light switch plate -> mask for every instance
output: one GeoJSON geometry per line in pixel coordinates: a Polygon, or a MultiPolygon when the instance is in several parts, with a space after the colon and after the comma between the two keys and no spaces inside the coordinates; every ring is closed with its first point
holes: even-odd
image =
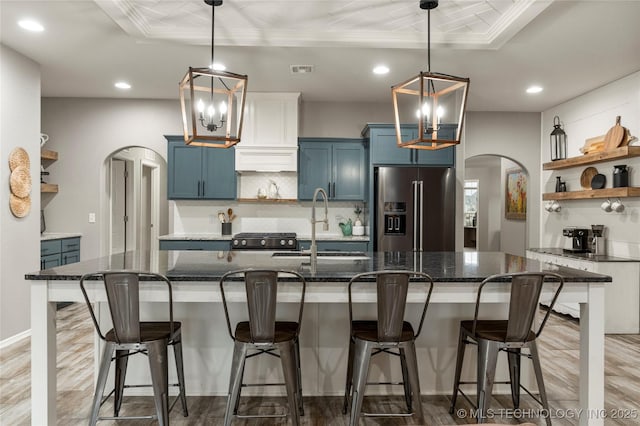
{"type": "Polygon", "coordinates": [[[96,214],[94,213],[89,213],[88,219],[89,223],[95,223],[96,221],[96,214]]]}

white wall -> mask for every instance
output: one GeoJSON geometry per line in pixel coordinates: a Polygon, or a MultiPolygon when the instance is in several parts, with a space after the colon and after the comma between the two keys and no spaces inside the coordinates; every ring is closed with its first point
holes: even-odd
{"type": "MultiPolygon", "coordinates": [[[[51,137],[46,147],[59,152],[59,159],[48,168],[50,182],[59,184],[59,192],[51,198],[46,208],[47,218],[47,228],[49,232],[78,232],[82,233],[81,246],[82,260],[94,258],[104,254],[104,246],[100,243],[108,240],[105,212],[107,207],[101,205],[101,195],[108,186],[106,178],[105,161],[113,152],[129,146],[146,147],[158,153],[166,162],[167,142],[163,135],[168,134],[175,135],[181,133],[181,119],[178,100],[158,100],[42,98],[42,130],[51,137]],[[88,223],[89,212],[97,213],[96,223],[88,223]]],[[[164,196],[160,211],[168,211],[167,202],[164,196]]]]}
{"type": "MultiPolygon", "coordinates": [[[[630,129],[633,136],[640,136],[640,71],[633,74],[545,111],[542,120],[542,142],[541,163],[549,162],[549,135],[553,127],[553,116],[559,116],[568,138],[568,157],[582,156],[578,149],[585,144],[585,139],[605,134],[615,123],[616,116],[622,116],[622,125],[630,129]]],[[[640,198],[626,198],[622,200],[626,208],[622,213],[607,213],[599,209],[602,199],[588,200],[576,200],[561,202],[562,209],[560,213],[548,213],[538,206],[541,215],[539,219],[542,231],[538,245],[542,247],[563,247],[562,228],[569,226],[584,226],[588,227],[592,224],[603,224],[607,227],[608,251],[610,255],[627,257],[640,258],[640,198]]],[[[569,191],[582,189],[578,178],[586,166],[542,173],[540,181],[543,192],[554,192],[555,177],[559,176],[566,182],[569,191]]],[[[612,173],[614,164],[628,164],[631,168],[629,182],[630,186],[640,186],[640,157],[618,160],[593,165],[598,171],[607,177],[606,187],[612,187],[612,173]]]]}
{"type": "MultiPolygon", "coordinates": [[[[501,251],[501,241],[500,239],[502,218],[501,179],[500,167],[465,167],[465,179],[474,179],[479,181],[479,192],[477,226],[477,251],[501,251]]],[[[495,162],[499,164],[499,158],[495,162]]]]}
{"type": "MultiPolygon", "coordinates": [[[[43,129],[51,136],[47,146],[60,152],[60,159],[49,168],[51,172],[50,181],[60,183],[60,191],[47,206],[48,229],[53,232],[82,232],[82,258],[86,259],[100,255],[100,223],[105,219],[98,215],[98,224],[88,224],[87,217],[89,212],[101,212],[99,189],[105,187],[104,177],[98,172],[106,157],[114,151],[126,146],[145,146],[166,157],[166,143],[163,134],[180,134],[179,103],[175,100],[77,99],[44,98],[43,103],[43,129]]],[[[485,154],[504,155],[522,163],[537,172],[540,166],[531,162],[539,157],[539,114],[502,113],[498,112],[484,113],[468,112],[465,127],[465,138],[457,150],[458,209],[456,214],[461,215],[464,157],[485,154]]],[[[366,122],[392,122],[391,102],[375,104],[351,103],[302,102],[301,127],[300,136],[335,137],[358,137],[366,122]]],[[[195,201],[195,207],[207,213],[205,222],[210,222],[211,211],[224,207],[213,202],[195,201]]],[[[285,216],[307,218],[308,205],[297,208],[293,205],[285,216]]],[[[188,229],[192,226],[174,226],[183,220],[170,218],[169,232],[179,229],[188,229]]],[[[337,215],[347,215],[352,208],[348,205],[336,208],[345,210],[337,215]]],[[[462,247],[461,227],[456,236],[457,246],[462,247]]],[[[530,189],[533,199],[539,179],[536,173],[534,187],[530,189]]],[[[181,211],[172,209],[170,215],[181,211]]],[[[216,223],[209,223],[208,228],[216,223]]]]}
{"type": "MultiPolygon", "coordinates": [[[[540,173],[541,169],[540,160],[540,122],[541,118],[539,113],[485,112],[468,112],[466,116],[464,143],[462,147],[464,158],[469,158],[480,155],[497,155],[513,160],[523,167],[529,173],[529,180],[526,231],[523,247],[536,246],[536,237],[540,231],[540,173]]],[[[500,238],[505,238],[504,229],[500,238]]],[[[505,246],[500,249],[505,250],[505,246]]]]}
{"type": "Polygon", "coordinates": [[[301,111],[300,136],[305,137],[334,137],[357,138],[361,137],[361,132],[367,123],[393,123],[394,119],[391,96],[388,103],[377,103],[345,102],[341,103],[329,102],[302,102],[301,111]]]}
{"type": "MultiPolygon", "coordinates": [[[[166,163],[163,156],[156,152],[149,149],[138,147],[132,147],[123,149],[113,154],[112,158],[127,162],[127,195],[126,199],[128,220],[127,225],[127,250],[140,249],[146,249],[147,245],[145,233],[149,233],[148,223],[152,219],[145,216],[153,206],[146,208],[146,204],[151,200],[151,195],[143,173],[145,167],[157,168],[160,182],[158,182],[159,192],[157,197],[160,201],[158,223],[153,223],[154,228],[158,228],[159,235],[167,234],[168,230],[168,211],[166,199],[167,176],[166,163]]],[[[111,210],[107,204],[103,213],[105,217],[109,217],[112,224],[116,223],[117,229],[112,228],[107,231],[115,241],[110,244],[103,244],[103,249],[106,254],[111,246],[115,253],[124,246],[124,241],[116,241],[119,236],[121,240],[124,232],[121,218],[114,218],[111,212],[124,212],[124,205],[114,206],[111,210]],[[113,235],[117,233],[121,235],[113,235]]],[[[114,191],[121,191],[124,187],[124,177],[119,180],[110,177],[108,181],[119,182],[119,187],[109,191],[115,195],[116,201],[121,204],[125,199],[114,191]]],[[[157,240],[149,242],[153,248],[158,248],[157,240]]],[[[118,165],[116,170],[124,169],[124,165],[118,165]]],[[[110,167],[108,159],[104,168],[110,167]]]]}
{"type": "MultiPolygon", "coordinates": [[[[507,159],[501,159],[500,172],[500,204],[500,250],[504,252],[524,257],[526,248],[529,248],[525,245],[526,237],[526,228],[527,222],[524,220],[508,219],[505,217],[506,181],[506,170],[520,167],[520,165],[507,159]]],[[[533,196],[538,199],[539,195],[527,194],[527,200],[533,196]]],[[[528,187],[531,180],[529,175],[526,183],[528,187]]],[[[529,211],[527,213],[527,220],[530,220],[529,211]]]]}
{"type": "Polygon", "coordinates": [[[39,189],[40,175],[40,70],[38,64],[7,47],[0,44],[0,182],[0,272],[0,342],[27,330],[30,328],[30,299],[29,282],[24,280],[24,274],[40,270],[39,227],[40,193],[39,189]],[[30,168],[32,181],[31,202],[31,212],[24,218],[15,218],[9,210],[10,189],[8,184],[10,176],[8,164],[9,154],[16,147],[21,147],[26,150],[30,158],[30,168]]]}

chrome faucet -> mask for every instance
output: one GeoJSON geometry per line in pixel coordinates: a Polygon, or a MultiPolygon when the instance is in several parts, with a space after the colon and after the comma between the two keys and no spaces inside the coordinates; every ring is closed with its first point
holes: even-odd
{"type": "Polygon", "coordinates": [[[327,194],[323,188],[316,188],[314,192],[312,204],[311,221],[311,245],[310,249],[311,253],[311,264],[315,265],[317,258],[316,231],[316,224],[322,222],[323,224],[323,230],[326,231],[329,229],[328,218],[328,201],[327,194]],[[316,213],[315,211],[317,199],[319,193],[323,194],[324,206],[324,220],[316,220],[316,213]]]}

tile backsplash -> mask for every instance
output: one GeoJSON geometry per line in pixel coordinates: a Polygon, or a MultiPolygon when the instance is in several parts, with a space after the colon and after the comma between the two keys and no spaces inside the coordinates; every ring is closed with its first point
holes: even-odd
{"type": "MultiPolygon", "coordinates": [[[[221,224],[218,218],[218,212],[227,212],[228,208],[232,208],[236,218],[233,222],[232,233],[247,232],[295,232],[301,235],[308,235],[312,232],[310,223],[312,203],[304,201],[276,203],[272,202],[202,201],[197,200],[187,201],[170,201],[170,214],[169,233],[176,234],[211,233],[221,233],[221,224]]],[[[316,224],[316,231],[318,235],[326,234],[341,235],[341,231],[338,224],[351,218],[354,222],[356,218],[354,211],[356,203],[365,211],[363,202],[330,202],[328,211],[329,231],[323,231],[320,224],[316,224]]],[[[316,209],[316,218],[320,219],[324,217],[323,202],[318,202],[316,209]]],[[[276,183],[283,182],[281,190],[287,187],[283,179],[278,179],[276,183]]],[[[366,226],[368,221],[362,212],[360,216],[366,226]]],[[[256,198],[254,194],[246,198],[256,198]]],[[[282,194],[282,198],[290,198],[282,194]]]]}
{"type": "Polygon", "coordinates": [[[238,175],[238,198],[256,198],[260,190],[266,195],[270,197],[270,189],[273,183],[278,189],[279,199],[297,199],[297,172],[276,172],[272,173],[262,172],[244,172],[238,175]]]}

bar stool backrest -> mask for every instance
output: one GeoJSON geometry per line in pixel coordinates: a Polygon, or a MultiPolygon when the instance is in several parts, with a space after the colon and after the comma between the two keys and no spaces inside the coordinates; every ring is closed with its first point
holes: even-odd
{"type": "Polygon", "coordinates": [[[125,273],[106,273],[104,277],[105,288],[107,296],[114,332],[119,343],[132,343],[140,341],[140,324],[139,301],[139,279],[137,274],[125,273]]]}
{"type": "Polygon", "coordinates": [[[564,281],[562,277],[554,273],[542,273],[524,272],[526,273],[504,274],[491,276],[483,281],[478,290],[478,295],[473,330],[475,334],[475,326],[478,316],[481,292],[486,283],[493,282],[503,281],[510,278],[511,283],[511,287],[506,339],[507,342],[525,342],[529,334],[532,330],[545,280],[545,278],[554,278],[559,284],[545,316],[536,333],[536,337],[540,334],[552,308],[563,286],[564,281]]]}
{"type": "Polygon", "coordinates": [[[149,277],[155,280],[163,281],[167,284],[169,293],[169,315],[171,334],[173,334],[173,317],[171,284],[167,278],[159,274],[129,271],[111,271],[86,274],[81,278],[80,285],[95,326],[101,338],[104,339],[84,285],[85,281],[93,278],[97,278],[103,281],[110,313],[116,344],[141,343],[140,328],[140,300],[139,293],[141,276],[149,277]]]}
{"type": "Polygon", "coordinates": [[[276,271],[246,271],[245,278],[250,330],[252,339],[255,343],[273,342],[275,333],[277,290],[277,281],[278,275],[276,271]]]}
{"type": "Polygon", "coordinates": [[[397,342],[401,336],[405,319],[405,309],[411,275],[426,280],[425,288],[428,284],[428,291],[426,296],[418,329],[415,335],[417,337],[420,333],[433,287],[433,281],[429,275],[422,273],[410,271],[390,271],[385,270],[358,274],[351,279],[349,285],[349,306],[350,324],[353,320],[352,296],[353,290],[353,284],[374,277],[376,283],[378,338],[378,342],[397,342]]]}
{"type": "Polygon", "coordinates": [[[378,337],[379,342],[387,342],[398,341],[402,333],[409,282],[409,274],[389,273],[387,274],[380,274],[376,276],[377,292],[378,337]]]}
{"type": "Polygon", "coordinates": [[[508,321],[506,341],[525,341],[531,329],[538,308],[540,295],[543,283],[543,275],[521,275],[512,277],[512,284],[509,309],[508,321]]]}
{"type": "Polygon", "coordinates": [[[245,269],[227,272],[220,278],[220,289],[230,338],[235,339],[232,329],[227,303],[225,284],[234,277],[243,276],[246,294],[251,339],[253,343],[273,343],[275,338],[275,329],[277,313],[277,301],[279,278],[287,276],[292,280],[298,282],[301,288],[298,318],[297,317],[298,328],[296,334],[298,334],[302,317],[306,286],[306,280],[297,272],[285,270],[257,269],[245,269]]]}

